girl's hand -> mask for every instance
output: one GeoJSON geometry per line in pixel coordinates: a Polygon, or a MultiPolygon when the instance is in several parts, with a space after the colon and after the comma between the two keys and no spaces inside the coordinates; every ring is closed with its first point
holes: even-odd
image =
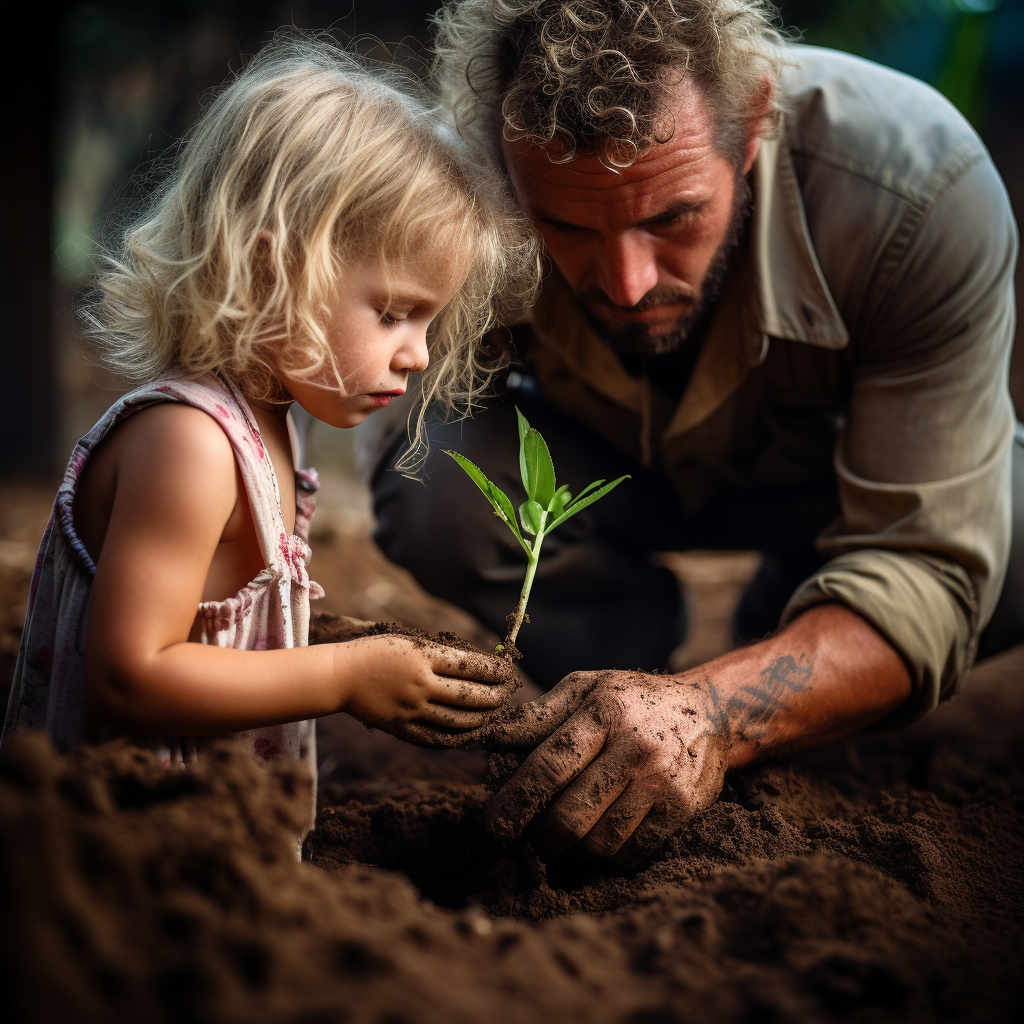
{"type": "Polygon", "coordinates": [[[421,746],[444,747],[465,746],[489,720],[492,712],[507,701],[517,682],[511,665],[504,659],[399,636],[384,636],[359,638],[336,646],[335,656],[340,675],[350,677],[350,694],[340,709],[363,722],[421,746]]]}

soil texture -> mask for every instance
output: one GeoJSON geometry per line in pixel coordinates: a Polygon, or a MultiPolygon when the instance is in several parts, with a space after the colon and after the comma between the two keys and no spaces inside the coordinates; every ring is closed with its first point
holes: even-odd
{"type": "Polygon", "coordinates": [[[484,829],[483,758],[472,752],[425,752],[341,719],[325,721],[322,753],[334,761],[321,788],[321,813],[300,865],[291,846],[309,784],[296,770],[258,765],[226,744],[205,765],[170,773],[141,751],[117,744],[58,759],[39,736],[18,737],[0,756],[4,998],[18,1021],[79,1020],[376,1022],[588,1020],[629,1022],[810,1021],[1004,1021],[1019,1011],[1021,954],[1024,937],[1022,696],[1012,658],[979,669],[961,699],[908,732],[849,741],[791,761],[758,766],[732,775],[721,799],[639,872],[614,875],[571,860],[544,865],[527,842],[501,846],[484,829]]]}
{"type": "MultiPolygon", "coordinates": [[[[486,832],[486,763],[480,751],[423,751],[339,715],[320,720],[320,816],[299,864],[292,838],[302,819],[310,781],[295,769],[256,763],[227,743],[194,769],[168,772],[144,752],[118,743],[58,758],[40,736],[15,737],[0,753],[0,991],[7,1021],[287,1022],[297,1024],[413,1024],[581,1021],[630,1023],[1011,1021],[1021,1017],[1024,938],[1024,654],[1018,649],[975,668],[956,700],[907,731],[866,736],[731,774],[720,801],[680,832],[640,870],[620,874],[567,858],[545,865],[525,841],[501,844],[486,832]]],[[[8,544],[3,609],[21,607],[30,563],[14,538],[8,544]]],[[[454,620],[422,598],[422,614],[402,620],[435,634],[454,620]]],[[[350,565],[375,565],[369,542],[348,537],[350,565]]],[[[335,607],[360,616],[372,611],[368,598],[335,607]]],[[[3,626],[12,644],[19,626],[13,610],[3,626]]],[[[395,591],[410,609],[419,598],[404,586],[395,591]]],[[[360,594],[382,581],[364,574],[360,594]]]]}

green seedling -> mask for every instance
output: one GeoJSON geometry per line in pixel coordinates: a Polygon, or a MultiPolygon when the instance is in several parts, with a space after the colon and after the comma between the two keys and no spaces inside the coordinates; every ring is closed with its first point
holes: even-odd
{"type": "Polygon", "coordinates": [[[457,452],[446,451],[465,471],[489,501],[498,517],[506,524],[525,552],[528,560],[525,579],[517,608],[509,617],[510,628],[504,643],[497,646],[496,652],[519,656],[515,644],[521,626],[527,621],[526,606],[532,587],[544,538],[571,516],[599,500],[629,476],[622,476],[608,484],[602,479],[590,483],[573,498],[567,485],[557,486],[553,464],[548,446],[539,431],[531,427],[517,407],[520,447],[520,468],[527,499],[519,507],[518,521],[509,497],[473,463],[457,452]],[[531,543],[524,534],[533,538],[531,543]]]}

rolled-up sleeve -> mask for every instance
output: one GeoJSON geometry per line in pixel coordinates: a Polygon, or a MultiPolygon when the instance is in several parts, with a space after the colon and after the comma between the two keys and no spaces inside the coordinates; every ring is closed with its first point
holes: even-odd
{"type": "Polygon", "coordinates": [[[1009,552],[1011,525],[1010,460],[1015,417],[1006,384],[1014,324],[1013,274],[1018,236],[1004,186],[987,156],[982,156],[924,201],[912,205],[879,262],[871,292],[869,326],[857,343],[851,403],[834,455],[842,514],[817,540],[829,561],[794,593],[783,614],[784,624],[816,604],[841,601],[869,621],[903,657],[914,685],[913,697],[885,724],[898,725],[921,716],[951,694],[973,661],[979,632],[991,615],[1000,594],[1009,552]]]}

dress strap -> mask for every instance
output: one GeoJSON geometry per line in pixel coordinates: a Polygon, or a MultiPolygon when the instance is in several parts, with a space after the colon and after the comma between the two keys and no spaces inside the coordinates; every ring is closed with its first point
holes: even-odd
{"type": "Polygon", "coordinates": [[[131,415],[151,405],[166,401],[177,401],[200,409],[212,417],[227,435],[241,473],[265,565],[276,573],[291,569],[293,575],[305,573],[294,564],[299,553],[286,532],[281,506],[280,490],[272,461],[266,453],[255,417],[240,390],[230,381],[213,372],[195,380],[162,378],[125,394],[78,443],[70,459],[55,501],[54,513],[75,557],[91,576],[96,568],[74,529],[72,509],[79,478],[93,450],[114,427],[131,415]]]}
{"type": "Polygon", "coordinates": [[[275,571],[283,571],[291,560],[289,540],[285,527],[281,506],[280,489],[272,461],[266,453],[257,423],[250,407],[241,392],[233,382],[218,374],[211,373],[195,381],[177,380],[160,380],[149,387],[166,399],[181,401],[207,412],[225,432],[232,447],[245,487],[254,524],[266,566],[275,571]]]}

